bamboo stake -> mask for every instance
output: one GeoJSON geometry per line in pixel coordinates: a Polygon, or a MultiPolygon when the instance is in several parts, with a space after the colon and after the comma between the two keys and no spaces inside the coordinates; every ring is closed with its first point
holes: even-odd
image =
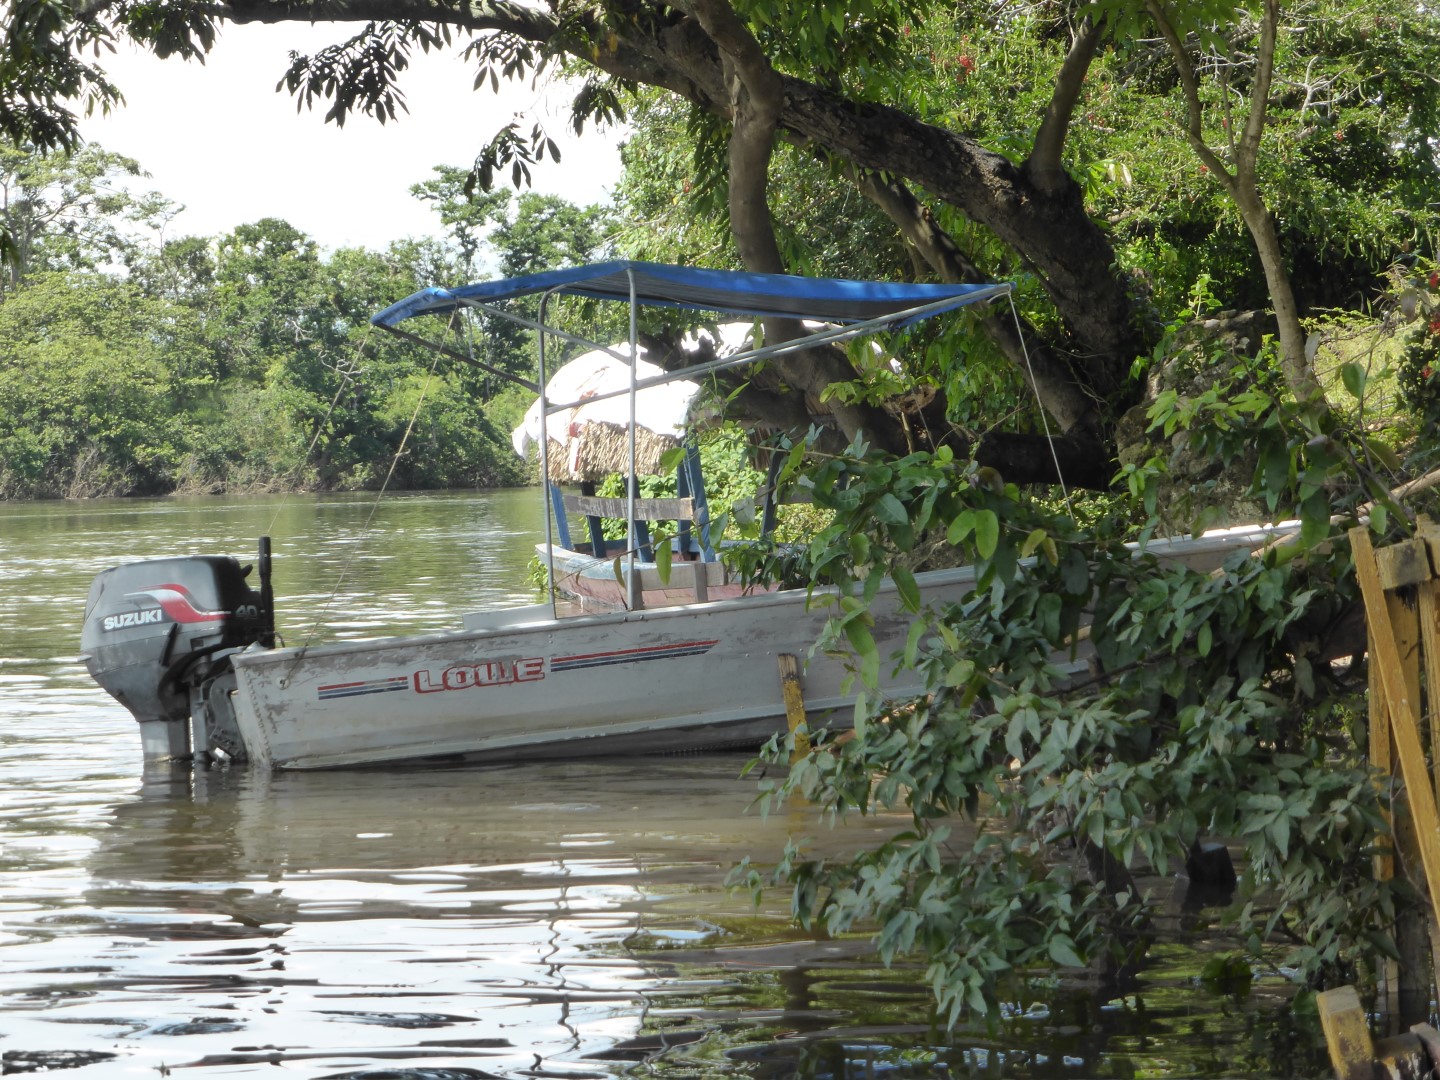
{"type": "MultiPolygon", "coordinates": [[[[1440,485],[1440,467],[1421,476],[1392,488],[1387,494],[1390,499],[1398,501],[1417,493],[1440,485]]],[[[1297,545],[1301,542],[1299,530],[1286,536],[1272,538],[1252,551],[1252,556],[1259,557],[1270,551],[1297,545]]],[[[1358,506],[1353,513],[1354,519],[1362,525],[1368,524],[1371,512],[1377,503],[1375,499],[1358,506]]],[[[1333,514],[1329,520],[1331,525],[1340,525],[1351,518],[1351,514],[1333,514]]],[[[1223,568],[1211,572],[1212,578],[1223,575],[1223,568]]],[[[1323,550],[1323,545],[1316,550],[1323,550]]]]}
{"type": "Polygon", "coordinates": [[[789,730],[794,738],[791,759],[792,763],[809,753],[808,735],[803,728],[805,721],[805,708],[799,679],[797,658],[794,654],[782,653],[777,658],[789,730]]]}

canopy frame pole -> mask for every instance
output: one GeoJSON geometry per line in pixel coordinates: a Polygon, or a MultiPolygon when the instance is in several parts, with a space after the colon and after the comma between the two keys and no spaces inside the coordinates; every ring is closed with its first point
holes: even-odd
{"type": "MultiPolygon", "coordinates": [[[[677,369],[638,380],[637,389],[642,390],[683,379],[689,379],[827,344],[836,343],[869,335],[888,326],[922,317],[933,310],[944,310],[948,305],[937,302],[891,316],[842,326],[833,326],[802,338],[793,339],[708,362],[677,369]]],[[[551,407],[556,411],[604,400],[627,393],[626,388],[596,394],[586,399],[551,407]]],[[[996,292],[986,300],[1010,293],[1010,286],[996,286],[996,292]]]]}
{"type": "MultiPolygon", "coordinates": [[[[962,308],[1013,294],[1013,287],[1008,283],[998,283],[962,302],[948,297],[871,319],[827,327],[804,337],[764,346],[717,360],[661,373],[638,381],[637,390],[704,375],[818,346],[870,335],[887,327],[898,327],[947,310],[962,308]]],[[[457,305],[484,312],[523,327],[554,335],[559,339],[599,350],[623,362],[630,362],[620,351],[575,334],[547,325],[543,309],[538,321],[486,302],[457,297],[457,305]]],[[[628,393],[627,388],[604,393],[585,399],[585,403],[603,400],[628,393]]],[[[583,404],[578,401],[546,406],[556,413],[583,404]]],[[[631,274],[632,311],[638,302],[634,294],[633,271],[626,271],[631,274]]],[[[760,316],[735,311],[737,318],[755,318],[760,316]]],[[[546,296],[564,291],[562,286],[546,291],[546,296]]],[[[395,328],[380,322],[381,329],[395,333],[395,328]]]]}
{"type": "Polygon", "coordinates": [[[629,303],[629,417],[628,432],[629,474],[626,480],[627,501],[627,605],[630,611],[638,610],[642,605],[639,575],[636,564],[639,541],[636,519],[636,499],[638,492],[637,457],[638,304],[634,268],[627,268],[626,272],[630,290],[629,303]]]}
{"type": "MultiPolygon", "coordinates": [[[[563,341],[602,351],[618,360],[625,361],[624,355],[618,350],[585,337],[547,324],[543,304],[538,319],[531,319],[523,315],[490,303],[460,298],[456,301],[458,305],[489,314],[525,328],[552,335],[563,341]]],[[[546,297],[561,294],[561,289],[550,289],[542,295],[546,297]]]]}
{"type": "MultiPolygon", "coordinates": [[[[549,464],[548,416],[546,359],[546,334],[542,324],[537,335],[537,356],[539,391],[540,448],[539,457],[542,484],[548,495],[552,491],[549,464]]],[[[554,529],[551,513],[563,513],[563,504],[552,498],[546,498],[547,510],[545,517],[545,533],[547,588],[548,598],[553,616],[559,618],[555,569],[554,529]]],[[[543,324],[551,293],[547,292],[540,296],[539,307],[540,318],[543,324]]]]}
{"type": "Polygon", "coordinates": [[[466,354],[436,342],[432,342],[420,336],[396,327],[384,327],[387,331],[407,341],[436,351],[449,358],[457,360],[539,394],[539,387],[533,382],[480,360],[473,355],[473,347],[467,338],[463,338],[468,350],[466,354]]]}

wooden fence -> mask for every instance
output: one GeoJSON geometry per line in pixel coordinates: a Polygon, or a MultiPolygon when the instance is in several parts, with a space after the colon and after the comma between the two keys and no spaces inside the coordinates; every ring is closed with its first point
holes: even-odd
{"type": "MultiPolygon", "coordinates": [[[[1437,813],[1437,793],[1440,789],[1440,571],[1440,526],[1422,517],[1415,538],[1375,550],[1364,525],[1349,531],[1355,565],[1364,600],[1369,650],[1369,747],[1372,764],[1402,782],[1392,803],[1394,852],[1376,857],[1375,874],[1386,879],[1403,871],[1429,901],[1425,911],[1411,913],[1396,929],[1401,959],[1384,964],[1379,987],[1387,999],[1384,1016],[1400,1017],[1404,1000],[1419,1001],[1427,1013],[1440,955],[1440,926],[1436,920],[1436,902],[1440,895],[1440,817],[1437,813]]],[[[1345,986],[1319,994],[1319,1009],[1333,1067],[1339,1080],[1369,1080],[1373,1077],[1420,1077],[1440,1074],[1440,1033],[1427,1023],[1416,1023],[1408,1031],[1373,1040],[1356,988],[1345,986]]]]}

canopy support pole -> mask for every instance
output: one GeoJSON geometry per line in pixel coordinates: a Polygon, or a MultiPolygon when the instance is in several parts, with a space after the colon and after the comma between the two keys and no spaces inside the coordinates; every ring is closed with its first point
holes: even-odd
{"type": "Polygon", "coordinates": [[[637,452],[638,311],[637,289],[633,269],[626,269],[629,286],[629,346],[630,356],[628,445],[629,457],[629,482],[627,486],[627,532],[628,542],[627,607],[634,612],[643,606],[639,574],[635,563],[640,542],[636,521],[636,500],[638,492],[638,480],[636,474],[637,452]]]}
{"type": "MultiPolygon", "coordinates": [[[[542,484],[549,490],[550,486],[548,423],[548,404],[545,353],[546,335],[543,330],[537,334],[537,356],[539,389],[540,445],[539,458],[542,484]]],[[[547,585],[548,598],[554,615],[558,617],[557,591],[555,572],[555,538],[551,512],[546,512],[545,517],[545,534],[547,585]]],[[[547,292],[541,296],[539,307],[540,321],[544,323],[549,299],[551,294],[547,292]]],[[[564,515],[563,504],[555,500],[555,511],[556,515],[564,515]]],[[[568,534],[568,521],[564,527],[568,534]]]]}

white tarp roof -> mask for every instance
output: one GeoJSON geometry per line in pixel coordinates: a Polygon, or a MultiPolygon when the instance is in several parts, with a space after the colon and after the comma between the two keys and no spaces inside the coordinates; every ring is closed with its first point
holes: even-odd
{"type": "MultiPolygon", "coordinates": [[[[630,419],[629,394],[616,394],[594,402],[586,399],[629,389],[631,377],[630,364],[612,354],[628,355],[628,345],[618,345],[609,351],[596,349],[576,357],[557,370],[546,385],[546,400],[552,404],[581,403],[551,415],[547,424],[550,439],[562,447],[572,472],[575,467],[588,424],[603,424],[626,430],[630,419]]],[[[701,384],[687,380],[678,380],[637,390],[635,415],[637,426],[663,436],[679,439],[683,434],[701,384]]],[[[752,323],[721,324],[716,335],[702,329],[680,343],[686,353],[699,350],[702,336],[706,344],[713,344],[716,357],[730,356],[746,346],[752,323]]],[[[510,437],[516,454],[527,458],[541,436],[541,399],[537,398],[510,437]]],[[[645,349],[635,365],[637,380],[663,375],[662,369],[644,359],[645,349]]]]}

